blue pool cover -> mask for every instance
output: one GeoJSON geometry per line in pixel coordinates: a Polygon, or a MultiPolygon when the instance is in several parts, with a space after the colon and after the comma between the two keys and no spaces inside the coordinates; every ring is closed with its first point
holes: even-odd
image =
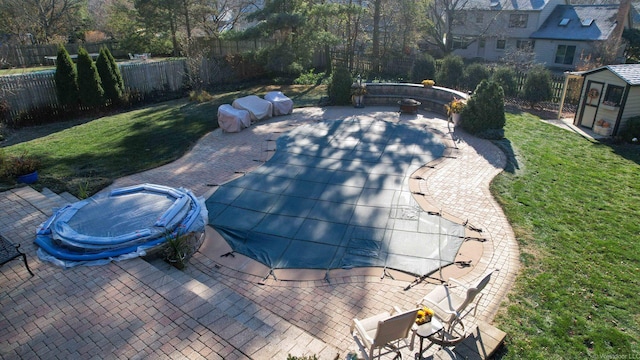
{"type": "Polygon", "coordinates": [[[150,184],[143,184],[114,190],[66,206],[58,210],[38,228],[35,242],[40,248],[37,253],[41,259],[66,267],[82,264],[93,265],[143,255],[145,250],[161,244],[171,237],[193,231],[197,232],[204,231],[206,208],[189,190],[150,184]]]}
{"type": "Polygon", "coordinates": [[[269,161],[251,173],[221,186],[206,202],[210,224],[224,237],[234,250],[261,262],[272,269],[289,268],[326,269],[376,266],[395,269],[417,275],[425,275],[453,262],[464,239],[464,226],[422,211],[409,191],[408,179],[417,169],[444,155],[445,145],[425,128],[376,120],[363,120],[355,118],[304,125],[277,139],[277,151],[269,161]]]}

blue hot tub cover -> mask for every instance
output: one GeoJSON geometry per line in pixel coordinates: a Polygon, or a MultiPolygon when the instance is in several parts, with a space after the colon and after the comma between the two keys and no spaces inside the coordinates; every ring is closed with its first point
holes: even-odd
{"type": "Polygon", "coordinates": [[[39,257],[65,267],[75,266],[80,264],[93,265],[144,255],[146,249],[162,244],[169,238],[185,233],[205,231],[206,211],[202,199],[196,198],[191,191],[152,184],[143,184],[113,190],[66,206],[58,210],[38,228],[35,242],[40,248],[38,252],[39,257]]]}

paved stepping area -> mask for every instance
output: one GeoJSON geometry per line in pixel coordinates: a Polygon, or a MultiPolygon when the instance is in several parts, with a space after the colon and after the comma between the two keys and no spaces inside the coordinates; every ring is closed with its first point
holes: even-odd
{"type": "MultiPolygon", "coordinates": [[[[58,268],[37,258],[33,242],[36,227],[51,214],[52,209],[72,201],[68,194],[57,195],[24,187],[0,193],[0,234],[22,245],[35,276],[31,278],[21,262],[11,262],[0,267],[0,353],[5,358],[103,358],[286,359],[287,355],[317,355],[322,359],[345,358],[350,351],[362,355],[349,331],[351,319],[364,317],[387,310],[392,304],[408,310],[439,281],[429,278],[411,283],[415,279],[382,277],[379,271],[341,272],[333,275],[330,282],[322,280],[284,281],[261,277],[234,266],[233,262],[204,252],[196,253],[184,271],[179,271],[158,260],[136,259],[95,267],[58,268]]],[[[446,122],[433,114],[401,115],[391,108],[375,107],[359,109],[337,107],[296,109],[293,114],[258,123],[240,133],[228,134],[216,130],[202,138],[190,153],[166,166],[117,180],[112,186],[118,187],[145,182],[190,189],[205,198],[215,187],[256,168],[269,157],[273,139],[299,125],[354,116],[411,122],[451,138],[453,154],[432,168],[424,169],[415,184],[420,203],[440,210],[448,216],[465,219],[481,230],[486,242],[474,244],[481,255],[468,269],[443,269],[443,277],[455,275],[464,283],[474,282],[488,267],[500,269],[485,291],[471,335],[465,342],[453,349],[430,348],[424,355],[442,359],[466,356],[481,358],[489,356],[505,335],[490,324],[518,272],[518,252],[513,233],[499,206],[490,196],[489,183],[503,168],[507,157],[488,141],[478,139],[458,130],[449,133],[446,122]]],[[[416,350],[403,352],[410,359],[416,350]]]]}

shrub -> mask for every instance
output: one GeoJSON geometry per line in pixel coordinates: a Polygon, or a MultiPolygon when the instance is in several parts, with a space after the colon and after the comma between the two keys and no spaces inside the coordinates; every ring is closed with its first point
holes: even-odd
{"type": "Polygon", "coordinates": [[[502,129],[506,121],[504,110],[504,93],[501,87],[496,82],[483,80],[478,86],[471,97],[468,99],[467,104],[462,111],[462,127],[472,134],[476,134],[490,130],[502,129]]]}
{"type": "Polygon", "coordinates": [[[423,80],[428,79],[434,79],[436,74],[435,60],[430,54],[425,54],[417,59],[414,63],[411,69],[410,81],[414,83],[419,83],[423,80]]]}
{"type": "Polygon", "coordinates": [[[37,171],[40,165],[40,161],[35,157],[24,152],[18,155],[11,156],[3,160],[3,176],[11,178],[16,177],[33,173],[33,172],[37,171]]]}
{"type": "Polygon", "coordinates": [[[335,105],[348,105],[350,102],[352,79],[351,75],[347,69],[343,67],[339,67],[332,72],[332,74],[328,88],[328,93],[331,103],[335,105]]]}
{"type": "Polygon", "coordinates": [[[311,69],[305,73],[301,73],[293,82],[294,84],[299,85],[319,85],[322,81],[325,76],[325,72],[315,73],[315,69],[311,69]]]}
{"type": "Polygon", "coordinates": [[[464,64],[462,58],[458,56],[453,55],[449,55],[443,59],[440,68],[436,74],[436,82],[441,86],[457,89],[459,87],[460,83],[461,74],[463,74],[464,68],[464,64]]]}
{"type": "Polygon", "coordinates": [[[625,141],[629,142],[633,142],[634,137],[636,139],[635,143],[637,144],[640,143],[640,116],[636,116],[628,119],[625,125],[621,130],[620,135],[625,141]]]}
{"type": "Polygon", "coordinates": [[[76,67],[66,49],[61,44],[58,49],[56,64],[56,71],[54,77],[57,98],[59,102],[63,107],[76,106],[79,100],[78,79],[76,67]]]}
{"type": "Polygon", "coordinates": [[[95,64],[88,53],[84,48],[79,48],[78,53],[77,67],[78,75],[78,87],[80,94],[80,101],[82,105],[90,107],[96,107],[102,105],[104,102],[104,91],[102,87],[99,75],[95,64]]]}
{"type": "Polygon", "coordinates": [[[489,80],[491,75],[489,69],[483,64],[477,63],[473,63],[468,66],[464,69],[463,88],[470,90],[475,89],[479,83],[483,80],[489,80]]]}
{"type": "Polygon", "coordinates": [[[503,66],[497,68],[492,75],[491,80],[499,84],[503,89],[505,96],[510,97],[514,97],[517,95],[517,91],[516,72],[510,67],[503,66]]]}
{"type": "Polygon", "coordinates": [[[118,77],[115,73],[117,70],[117,66],[114,62],[113,65],[108,54],[109,52],[106,47],[102,47],[95,64],[103,87],[105,98],[113,104],[117,104],[121,101],[123,90],[118,81],[118,77]]]}
{"type": "Polygon", "coordinates": [[[102,47],[95,64],[100,78],[106,99],[110,101],[113,104],[119,104],[122,98],[124,90],[124,86],[122,78],[115,60],[108,49],[107,47],[102,47]]]}
{"type": "Polygon", "coordinates": [[[208,102],[214,100],[215,98],[205,90],[193,90],[189,92],[189,99],[190,101],[199,103],[208,102]]]}
{"type": "Polygon", "coordinates": [[[531,69],[528,73],[523,86],[522,95],[522,99],[529,103],[530,106],[533,107],[540,102],[551,100],[552,95],[551,78],[550,72],[542,66],[538,65],[531,69]]]}

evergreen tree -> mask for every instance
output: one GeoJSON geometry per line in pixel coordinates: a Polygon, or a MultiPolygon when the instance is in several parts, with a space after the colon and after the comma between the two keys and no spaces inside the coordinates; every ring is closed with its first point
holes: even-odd
{"type": "Polygon", "coordinates": [[[411,82],[420,84],[423,80],[435,80],[436,71],[435,62],[434,58],[428,54],[424,54],[414,62],[413,66],[411,70],[411,82]]]}
{"type": "Polygon", "coordinates": [[[333,71],[329,82],[328,91],[330,100],[333,105],[346,105],[350,103],[352,79],[351,75],[348,70],[344,67],[339,67],[333,71]]]}
{"type": "Polygon", "coordinates": [[[439,70],[436,74],[436,84],[449,88],[456,89],[459,87],[462,76],[464,69],[464,64],[462,58],[458,56],[452,55],[447,55],[442,61],[441,66],[439,70]]]}
{"type": "Polygon", "coordinates": [[[117,70],[117,65],[111,62],[108,49],[106,47],[102,47],[95,64],[102,83],[105,97],[111,104],[118,104],[122,96],[122,90],[118,81],[118,77],[115,73],[117,70]]]}
{"type": "Polygon", "coordinates": [[[98,72],[95,64],[88,53],[84,48],[79,48],[78,53],[77,67],[78,75],[78,88],[80,92],[80,103],[85,106],[94,107],[102,105],[104,102],[104,92],[98,72]]]}
{"type": "Polygon", "coordinates": [[[79,97],[77,75],[76,68],[69,54],[63,45],[59,45],[56,63],[56,71],[54,77],[56,88],[56,93],[59,103],[64,107],[76,106],[78,103],[79,97]]]}
{"type": "Polygon", "coordinates": [[[504,110],[504,93],[502,88],[496,82],[483,80],[477,87],[472,96],[468,99],[467,104],[461,113],[462,121],[462,127],[470,133],[475,134],[492,130],[502,130],[506,122],[504,110]]]}
{"type": "Polygon", "coordinates": [[[516,73],[511,67],[501,66],[496,69],[492,75],[491,80],[498,83],[503,89],[505,96],[509,97],[513,97],[517,95],[517,90],[516,73]]]}
{"type": "Polygon", "coordinates": [[[528,72],[525,82],[523,86],[522,95],[523,100],[527,101],[532,108],[539,102],[551,100],[552,96],[551,77],[550,72],[541,65],[538,65],[528,72]]]}
{"type": "Polygon", "coordinates": [[[266,69],[274,74],[280,74],[288,76],[299,76],[303,71],[311,66],[313,57],[317,50],[324,47],[338,44],[340,39],[330,31],[338,21],[337,15],[341,12],[342,5],[326,3],[311,4],[314,2],[295,0],[273,0],[264,2],[264,7],[251,13],[246,17],[250,21],[257,21],[256,25],[249,28],[238,35],[242,38],[247,39],[273,38],[277,34],[278,42],[263,49],[266,69]]]}
{"type": "Polygon", "coordinates": [[[106,49],[105,47],[105,52],[109,59],[109,63],[113,73],[115,76],[117,86],[122,94],[124,94],[125,88],[123,79],[119,68],[115,59],[112,54],[107,47],[106,49]]]}
{"type": "Polygon", "coordinates": [[[475,89],[482,80],[488,80],[491,75],[489,69],[484,64],[478,63],[473,63],[466,67],[464,71],[464,78],[463,78],[465,90],[471,90],[475,89]]]}

